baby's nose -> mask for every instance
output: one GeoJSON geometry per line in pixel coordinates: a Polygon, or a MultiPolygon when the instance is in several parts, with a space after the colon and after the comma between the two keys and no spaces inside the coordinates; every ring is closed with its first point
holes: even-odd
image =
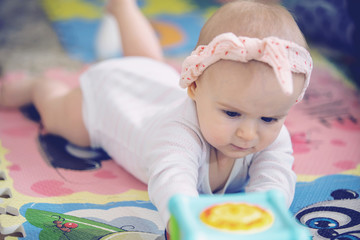
{"type": "Polygon", "coordinates": [[[247,141],[251,141],[255,139],[257,134],[256,125],[256,124],[250,121],[246,121],[248,122],[243,122],[238,128],[236,134],[236,135],[244,141],[249,142],[247,141]]]}

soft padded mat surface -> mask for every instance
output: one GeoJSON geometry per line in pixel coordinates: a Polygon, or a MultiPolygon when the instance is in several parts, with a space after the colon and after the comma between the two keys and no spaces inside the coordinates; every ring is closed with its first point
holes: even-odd
{"type": "MultiPolygon", "coordinates": [[[[163,227],[155,208],[149,201],[145,186],[117,165],[101,150],[81,149],[43,131],[39,125],[36,113],[30,107],[20,110],[0,110],[0,235],[14,235],[8,239],[163,239],[163,227]]],[[[314,51],[315,67],[310,87],[304,100],[292,110],[286,122],[292,137],[296,159],[294,169],[298,176],[295,199],[289,211],[309,228],[314,239],[360,239],[360,122],[360,102],[358,92],[336,68],[314,51]]],[[[83,43],[84,39],[94,39],[96,26],[101,20],[101,1],[79,0],[66,1],[42,0],[42,6],[46,12],[65,52],[72,58],[67,62],[45,67],[43,74],[77,85],[78,77],[88,66],[96,57],[93,45],[83,43]],[[76,26],[84,30],[89,23],[94,30],[86,30],[74,36],[71,29],[76,26]],[[69,67],[75,57],[81,61],[69,67]],[[79,42],[80,48],[70,45],[72,38],[74,44],[79,42]],[[60,2],[66,5],[59,7],[60,2]]],[[[140,1],[143,10],[152,20],[157,28],[170,62],[178,68],[181,62],[180,55],[185,55],[195,44],[199,29],[208,15],[216,5],[208,6],[177,0],[162,2],[156,0],[140,1]]],[[[2,80],[14,80],[29,76],[35,70],[27,68],[25,63],[17,66],[7,66],[2,80]]],[[[24,48],[23,54],[31,56],[32,52],[24,48]]],[[[65,54],[54,51],[53,58],[58,54],[65,54]]],[[[35,59],[41,59],[40,53],[35,59]]],[[[27,29],[17,29],[21,32],[27,29]]]]}

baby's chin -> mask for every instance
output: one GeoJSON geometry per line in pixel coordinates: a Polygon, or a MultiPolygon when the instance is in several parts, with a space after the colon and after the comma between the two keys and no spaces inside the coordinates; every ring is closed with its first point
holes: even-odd
{"type": "Polygon", "coordinates": [[[222,155],[226,157],[226,158],[233,159],[238,159],[243,158],[251,154],[256,152],[255,148],[243,149],[238,150],[234,149],[233,151],[234,147],[230,147],[232,148],[232,151],[221,151],[222,155]]]}

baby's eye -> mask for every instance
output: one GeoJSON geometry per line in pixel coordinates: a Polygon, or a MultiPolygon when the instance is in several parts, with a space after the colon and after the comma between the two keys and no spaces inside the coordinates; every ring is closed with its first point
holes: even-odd
{"type": "Polygon", "coordinates": [[[277,121],[277,119],[276,118],[268,117],[261,117],[261,120],[267,123],[272,123],[277,121]]]}
{"type": "Polygon", "coordinates": [[[224,110],[224,113],[228,116],[232,118],[241,116],[241,114],[236,112],[230,111],[228,111],[224,110]]]}

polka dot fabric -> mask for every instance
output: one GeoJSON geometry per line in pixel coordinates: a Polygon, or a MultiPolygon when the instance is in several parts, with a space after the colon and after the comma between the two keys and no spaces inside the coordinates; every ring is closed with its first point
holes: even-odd
{"type": "Polygon", "coordinates": [[[214,38],[208,45],[202,45],[197,47],[183,62],[180,83],[181,87],[186,88],[200,76],[207,67],[222,59],[243,62],[248,62],[252,60],[260,61],[268,64],[272,67],[277,78],[285,94],[291,94],[293,91],[292,72],[305,74],[306,80],[303,90],[298,99],[299,102],[302,98],[308,86],[313,66],[312,58],[306,49],[292,42],[273,37],[268,37],[261,40],[256,38],[238,37],[232,33],[223,33],[214,38]]]}

